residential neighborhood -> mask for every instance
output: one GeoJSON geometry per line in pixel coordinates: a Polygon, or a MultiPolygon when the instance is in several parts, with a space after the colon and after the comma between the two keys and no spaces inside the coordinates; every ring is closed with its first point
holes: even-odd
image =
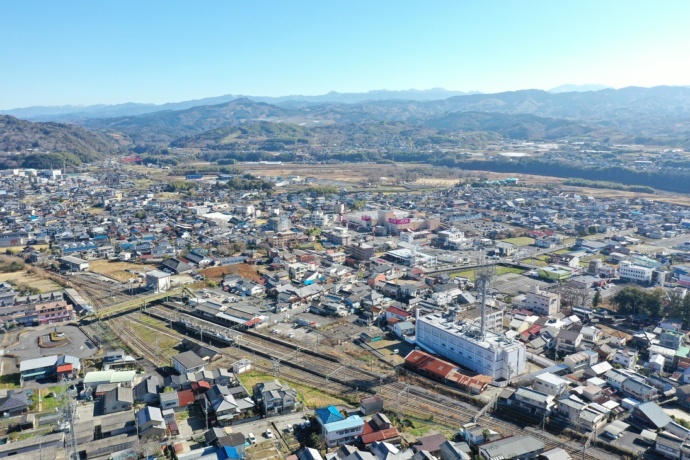
{"type": "Polygon", "coordinates": [[[3,348],[0,405],[5,421],[0,458],[18,454],[27,458],[134,458],[161,455],[179,459],[276,458],[346,459],[503,459],[636,458],[642,454],[680,460],[690,453],[690,347],[688,337],[690,314],[690,209],[683,205],[645,199],[598,196],[509,182],[479,187],[468,185],[390,193],[367,187],[354,191],[325,186],[318,177],[261,176],[272,190],[235,191],[218,185],[233,178],[227,174],[201,174],[180,179],[195,184],[195,193],[180,194],[151,179],[149,168],[112,165],[111,170],[74,172],[27,170],[2,171],[0,309],[3,348]]]}

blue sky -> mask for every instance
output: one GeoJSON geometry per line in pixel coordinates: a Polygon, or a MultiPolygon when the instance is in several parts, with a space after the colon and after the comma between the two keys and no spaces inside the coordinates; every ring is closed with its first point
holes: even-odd
{"type": "Polygon", "coordinates": [[[463,0],[423,2],[391,1],[191,1],[126,0],[110,1],[1,1],[0,6],[0,57],[0,109],[40,105],[146,102],[161,103],[228,94],[262,95],[321,94],[331,91],[360,92],[377,89],[423,89],[438,87],[454,90],[492,92],[530,88],[547,89],[568,83],[577,84],[597,83],[616,86],[690,85],[690,26],[690,1],[666,1],[499,1],[463,0]]]}

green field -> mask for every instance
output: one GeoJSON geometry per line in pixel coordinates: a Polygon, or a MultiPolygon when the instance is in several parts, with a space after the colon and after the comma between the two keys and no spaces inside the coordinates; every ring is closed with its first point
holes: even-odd
{"type": "Polygon", "coordinates": [[[521,274],[525,272],[525,270],[523,269],[513,267],[501,266],[497,266],[495,272],[496,276],[511,273],[521,274]]]}
{"type": "Polygon", "coordinates": [[[475,271],[473,270],[466,270],[464,271],[457,272],[449,275],[451,278],[460,277],[468,278],[471,282],[475,280],[475,271]]]}
{"type": "Polygon", "coordinates": [[[512,244],[516,246],[526,246],[533,245],[535,241],[533,238],[527,237],[517,237],[513,238],[509,238],[499,241],[512,244]]]}
{"type": "MultiPolygon", "coordinates": [[[[511,273],[522,274],[526,270],[518,268],[498,265],[495,268],[495,275],[498,276],[511,273]]],[[[465,270],[448,275],[452,278],[459,277],[463,277],[467,278],[471,281],[475,282],[476,275],[475,270],[465,270]]]]}

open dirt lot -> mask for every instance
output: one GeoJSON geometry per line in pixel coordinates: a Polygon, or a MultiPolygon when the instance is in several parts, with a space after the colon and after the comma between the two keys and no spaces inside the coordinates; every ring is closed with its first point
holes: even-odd
{"type": "Polygon", "coordinates": [[[100,259],[102,260],[94,260],[89,262],[91,272],[100,274],[126,283],[131,278],[136,278],[136,275],[124,270],[131,270],[138,273],[145,273],[154,269],[155,267],[151,266],[119,261],[111,261],[100,259]]]}
{"type": "Polygon", "coordinates": [[[21,271],[9,273],[0,273],[0,282],[8,282],[20,290],[23,287],[36,289],[42,293],[62,290],[62,287],[51,280],[41,277],[36,274],[29,273],[28,270],[21,270],[21,271]]]}
{"type": "Polygon", "coordinates": [[[219,267],[215,267],[199,270],[198,272],[210,279],[214,279],[218,280],[222,279],[225,274],[237,274],[243,277],[251,279],[259,276],[259,272],[252,266],[245,264],[236,264],[232,265],[219,267]]]}

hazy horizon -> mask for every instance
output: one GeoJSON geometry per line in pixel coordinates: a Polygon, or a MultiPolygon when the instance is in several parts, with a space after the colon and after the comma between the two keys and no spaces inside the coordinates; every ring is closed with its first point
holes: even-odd
{"type": "Polygon", "coordinates": [[[413,2],[365,2],[329,3],[296,2],[264,4],[213,1],[200,5],[177,1],[136,2],[132,0],[111,3],[55,2],[39,0],[35,2],[6,2],[0,5],[0,25],[8,38],[0,47],[8,65],[0,74],[0,107],[7,109],[27,107],[135,103],[158,104],[235,94],[269,97],[338,93],[363,93],[379,87],[394,91],[440,87],[452,91],[492,93],[534,88],[546,90],[568,84],[600,84],[616,88],[631,86],[690,85],[690,30],[684,23],[690,12],[690,3],[676,0],[659,5],[640,1],[626,1],[558,3],[538,0],[524,4],[507,1],[488,3],[443,1],[424,5],[413,2]]]}

